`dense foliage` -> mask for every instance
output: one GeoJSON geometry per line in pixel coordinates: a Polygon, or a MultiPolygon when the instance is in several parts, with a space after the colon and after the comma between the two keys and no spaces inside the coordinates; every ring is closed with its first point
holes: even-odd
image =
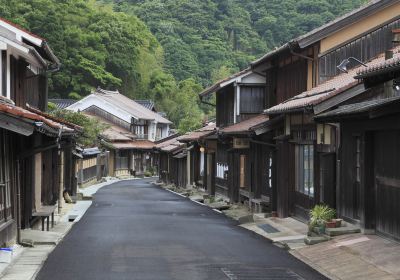
{"type": "Polygon", "coordinates": [[[223,0],[204,0],[200,1],[184,0],[98,0],[102,2],[115,2],[114,9],[136,15],[146,23],[162,45],[165,51],[166,68],[173,74],[176,79],[181,80],[193,77],[204,86],[210,84],[213,80],[213,73],[221,68],[227,68],[232,72],[246,67],[250,61],[287,41],[315,28],[360,5],[366,0],[223,0]]]}

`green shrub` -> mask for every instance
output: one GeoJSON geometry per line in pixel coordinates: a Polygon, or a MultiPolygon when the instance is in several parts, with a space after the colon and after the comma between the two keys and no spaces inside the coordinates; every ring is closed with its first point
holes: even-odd
{"type": "Polygon", "coordinates": [[[328,221],[332,220],[336,216],[336,212],[335,209],[333,209],[326,205],[317,205],[311,210],[310,211],[310,226],[312,227],[317,225],[321,225],[328,221]]]}

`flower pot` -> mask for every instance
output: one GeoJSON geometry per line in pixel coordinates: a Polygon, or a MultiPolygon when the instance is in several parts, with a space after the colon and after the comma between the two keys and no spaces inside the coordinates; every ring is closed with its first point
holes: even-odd
{"type": "Polygon", "coordinates": [[[331,220],[336,222],[336,227],[341,227],[341,226],[343,219],[333,219],[331,220]]]}
{"type": "Polygon", "coordinates": [[[337,223],[336,222],[335,220],[330,220],[332,221],[325,222],[326,228],[335,228],[337,223]]]}

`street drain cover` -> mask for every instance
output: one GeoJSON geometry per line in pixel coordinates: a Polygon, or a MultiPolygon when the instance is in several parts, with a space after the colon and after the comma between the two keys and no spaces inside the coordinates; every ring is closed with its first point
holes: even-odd
{"type": "Polygon", "coordinates": [[[305,280],[301,276],[289,269],[283,268],[263,268],[241,267],[235,268],[221,268],[221,271],[231,280],[267,280],[278,279],[299,280],[305,280]]]}
{"type": "Polygon", "coordinates": [[[269,224],[262,224],[257,226],[266,232],[269,233],[276,233],[280,231],[269,224]]]}
{"type": "Polygon", "coordinates": [[[95,203],[94,207],[95,206],[96,207],[110,207],[114,205],[111,203],[106,203],[98,202],[100,203],[95,203]]]}

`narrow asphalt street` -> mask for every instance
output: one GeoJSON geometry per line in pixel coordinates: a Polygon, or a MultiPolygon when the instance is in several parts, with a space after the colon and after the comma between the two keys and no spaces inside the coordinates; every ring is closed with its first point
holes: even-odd
{"type": "Polygon", "coordinates": [[[273,245],[265,239],[242,228],[236,226],[236,222],[210,209],[150,184],[148,179],[124,181],[107,186],[98,191],[89,210],[51,254],[36,278],[41,280],[116,279],[156,279],[179,279],[183,280],[212,279],[323,279],[325,278],[293,257],[288,252],[273,245]]]}

